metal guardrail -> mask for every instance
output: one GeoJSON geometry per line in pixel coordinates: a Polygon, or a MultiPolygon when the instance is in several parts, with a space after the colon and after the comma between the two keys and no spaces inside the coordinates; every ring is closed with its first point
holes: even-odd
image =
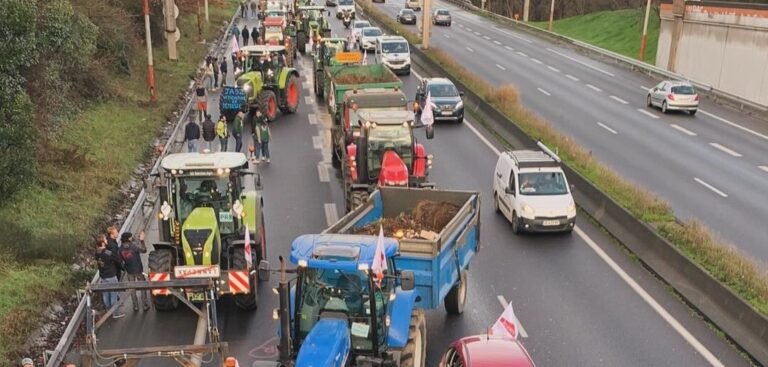
{"type": "Polygon", "coordinates": [[[667,70],[590,44],[550,31],[488,11],[479,8],[465,0],[444,0],[462,8],[468,10],[518,26],[531,33],[537,33],[572,45],[583,50],[595,53],[613,60],[618,63],[623,63],[628,65],[634,70],[640,71],[650,76],[686,81],[692,84],[698,89],[710,95],[714,101],[722,100],[736,106],[741,110],[750,109],[764,113],[768,111],[768,106],[750,100],[723,90],[717,89],[706,83],[692,79],[681,74],[672,72],[667,70]]]}
{"type": "MultiPolygon", "coordinates": [[[[82,297],[59,342],[48,358],[45,367],[57,367],[62,364],[68,351],[77,334],[78,327],[84,319],[86,308],[86,297],[82,297]]],[[[192,109],[194,99],[190,97],[187,103],[165,145],[162,153],[157,159],[150,172],[153,174],[157,173],[162,158],[170,152],[181,127],[188,118],[189,113],[192,109]]],[[[120,235],[133,227],[138,213],[148,196],[148,188],[143,188],[137,197],[129,213],[119,231],[120,235]]],[[[229,31],[238,17],[238,13],[236,11],[227,25],[222,38],[214,51],[218,53],[226,50],[229,31]]],[[[97,283],[100,276],[96,273],[90,283],[97,283]]]]}

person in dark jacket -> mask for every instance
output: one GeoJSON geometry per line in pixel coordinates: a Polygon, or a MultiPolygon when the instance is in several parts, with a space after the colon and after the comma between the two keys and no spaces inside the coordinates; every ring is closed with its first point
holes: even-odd
{"type": "Polygon", "coordinates": [[[245,115],[242,111],[238,111],[238,112],[234,118],[232,125],[232,134],[235,140],[235,145],[236,143],[235,150],[237,152],[241,152],[242,148],[242,140],[243,120],[245,115]]]}
{"type": "MultiPolygon", "coordinates": [[[[145,235],[143,230],[139,235],[139,242],[138,244],[133,241],[132,233],[128,232],[123,233],[121,237],[121,243],[119,251],[119,255],[124,265],[125,270],[127,274],[127,281],[145,281],[144,271],[141,256],[142,253],[146,253],[147,249],[144,241],[145,235]]],[[[148,290],[139,291],[143,306],[144,311],[150,310],[149,294],[148,290]]],[[[130,290],[134,313],[139,310],[139,301],[136,292],[130,290]]]]}
{"type": "Polygon", "coordinates": [[[247,25],[243,25],[243,27],[241,33],[243,40],[243,46],[247,46],[250,34],[249,30],[247,25]]]}
{"type": "Polygon", "coordinates": [[[216,137],[216,131],[215,124],[212,120],[210,115],[206,115],[205,120],[202,125],[202,129],[203,139],[206,143],[206,148],[210,151],[212,151],[212,143],[216,137]]]}
{"type": "MultiPolygon", "coordinates": [[[[118,254],[107,249],[107,241],[106,236],[100,235],[96,245],[95,257],[98,267],[100,282],[105,283],[117,283],[119,274],[122,268],[122,265],[120,260],[118,254]]],[[[118,303],[118,292],[102,292],[102,299],[106,309],[108,310],[118,303]]],[[[124,314],[121,307],[117,307],[113,314],[113,318],[122,318],[124,314]]]]}
{"type": "Polygon", "coordinates": [[[188,152],[192,153],[193,152],[198,152],[197,143],[200,137],[200,128],[194,119],[190,119],[188,123],[185,127],[185,132],[184,139],[187,143],[188,148],[188,152]]]}
{"type": "Polygon", "coordinates": [[[259,38],[259,31],[257,26],[254,26],[252,29],[250,34],[254,44],[255,44],[259,43],[257,41],[259,38]]]}
{"type": "Polygon", "coordinates": [[[228,68],[227,62],[225,57],[223,57],[221,62],[219,66],[219,68],[221,75],[221,85],[222,87],[226,86],[226,83],[228,68]]]}
{"type": "Polygon", "coordinates": [[[212,60],[213,77],[214,83],[214,88],[218,88],[219,82],[219,71],[220,73],[219,65],[218,61],[216,57],[213,57],[212,60]]]}
{"type": "Polygon", "coordinates": [[[119,232],[117,227],[113,226],[111,226],[107,228],[106,240],[108,241],[107,248],[113,252],[117,253],[119,246],[118,242],[117,240],[119,236],[119,232]]]}

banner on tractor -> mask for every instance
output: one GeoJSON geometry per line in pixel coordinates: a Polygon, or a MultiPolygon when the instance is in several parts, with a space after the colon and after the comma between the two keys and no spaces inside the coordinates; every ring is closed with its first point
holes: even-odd
{"type": "Polygon", "coordinates": [[[337,62],[342,63],[356,63],[361,62],[362,58],[362,54],[359,52],[339,52],[335,54],[335,58],[337,62]]]}
{"type": "Polygon", "coordinates": [[[220,267],[217,265],[197,265],[195,266],[176,266],[174,269],[174,273],[175,277],[179,279],[190,278],[220,278],[220,267]]]}

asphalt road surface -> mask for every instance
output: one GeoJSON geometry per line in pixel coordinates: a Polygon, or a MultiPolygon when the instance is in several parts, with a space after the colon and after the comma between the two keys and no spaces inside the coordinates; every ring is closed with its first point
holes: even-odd
{"type": "MultiPolygon", "coordinates": [[[[514,236],[508,222],[494,212],[491,202],[491,179],[498,148],[486,132],[478,131],[471,120],[463,125],[437,125],[435,140],[425,141],[422,130],[416,135],[436,158],[430,178],[442,188],[478,190],[485,199],[482,211],[482,250],[471,266],[468,302],[465,315],[450,317],[442,308],[428,312],[428,366],[435,366],[449,343],[460,337],[482,333],[502,313],[502,301],[511,301],[527,336],[523,341],[539,366],[675,366],[708,365],[747,366],[747,362],[654,278],[583,217],[572,235],[514,236]]],[[[273,265],[279,255],[287,255],[293,239],[302,234],[319,232],[342,213],[343,196],[337,172],[331,167],[328,135],[329,121],[311,95],[308,57],[303,59],[304,66],[299,66],[305,85],[298,114],[282,117],[273,123],[272,163],[258,166],[264,182],[268,256],[273,265]]],[[[248,366],[258,359],[276,359],[276,323],[272,318],[272,309],[278,304],[271,289],[272,285],[263,284],[260,290],[260,308],[255,312],[241,311],[225,299],[219,303],[219,324],[231,353],[239,359],[241,366],[248,366]]],[[[191,311],[134,313],[129,309],[126,318],[108,321],[98,334],[101,348],[129,347],[193,343],[197,318],[191,311]]],[[[417,76],[403,77],[406,92],[413,97],[417,76]]],[[[141,366],[175,366],[170,360],[148,359],[141,366]]],[[[153,220],[148,232],[148,244],[156,237],[156,224],[153,220]]],[[[343,35],[339,22],[333,19],[334,30],[343,35]]],[[[212,116],[217,117],[216,102],[211,100],[212,116]]]]}
{"type": "MultiPolygon", "coordinates": [[[[446,2],[435,0],[433,8],[450,8],[453,19],[452,27],[433,26],[430,44],[445,51],[470,70],[496,85],[511,84],[517,86],[525,105],[549,121],[560,131],[572,137],[601,161],[625,177],[653,191],[669,202],[679,218],[697,218],[752,257],[768,263],[768,248],[766,244],[768,207],[768,124],[703,99],[698,114],[693,116],[683,113],[662,114],[659,109],[646,107],[647,89],[658,83],[650,77],[583,56],[572,49],[498,24],[458,8],[446,2]]],[[[389,0],[384,4],[375,5],[394,17],[404,5],[403,0],[389,0]]],[[[409,25],[413,30],[417,32],[417,26],[409,25]]]]}

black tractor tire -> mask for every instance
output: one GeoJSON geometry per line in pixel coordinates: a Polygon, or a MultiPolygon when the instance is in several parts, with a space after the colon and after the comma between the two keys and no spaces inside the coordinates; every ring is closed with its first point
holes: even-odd
{"type": "Polygon", "coordinates": [[[340,167],[341,163],[341,152],[338,147],[336,143],[334,141],[333,146],[333,148],[331,153],[332,155],[332,163],[333,167],[338,168],[340,167]]]}
{"type": "Polygon", "coordinates": [[[426,367],[426,348],[427,344],[426,319],[423,310],[414,310],[411,316],[411,320],[409,328],[408,341],[401,354],[400,359],[399,367],[426,367]]]}
{"type": "Polygon", "coordinates": [[[260,109],[270,122],[275,120],[277,118],[278,104],[277,98],[274,92],[267,89],[265,89],[260,92],[258,99],[258,102],[260,109]]]}
{"type": "Polygon", "coordinates": [[[368,198],[368,192],[366,191],[360,190],[356,190],[352,192],[351,202],[351,206],[350,211],[355,209],[364,203],[368,198]]]}
{"type": "MultiPolygon", "coordinates": [[[[235,303],[238,308],[249,311],[257,310],[258,298],[258,272],[254,272],[249,278],[251,293],[247,294],[238,294],[233,296],[235,303]]],[[[230,270],[243,270],[247,268],[247,265],[243,249],[237,248],[233,250],[232,263],[230,270]]]]}
{"type": "Polygon", "coordinates": [[[298,79],[295,75],[291,75],[288,79],[283,93],[284,95],[284,100],[281,104],[281,111],[286,114],[292,114],[296,112],[299,105],[300,97],[300,87],[298,79]],[[295,101],[291,102],[291,93],[295,93],[294,94],[295,101]]]}
{"type": "MultiPolygon", "coordinates": [[[[151,251],[148,256],[148,264],[150,272],[155,273],[159,273],[163,272],[168,273],[173,273],[173,253],[169,250],[162,249],[151,251]]],[[[156,310],[161,311],[170,311],[178,309],[179,304],[179,299],[173,295],[151,295],[152,302],[156,310]]]]}
{"type": "Polygon", "coordinates": [[[465,270],[461,270],[459,276],[458,284],[454,285],[446,296],[444,305],[446,310],[449,314],[459,315],[463,313],[467,296],[468,280],[468,272],[465,270]]]}
{"type": "Polygon", "coordinates": [[[314,78],[314,92],[316,96],[322,99],[324,96],[324,87],[320,82],[319,84],[319,79],[318,74],[320,74],[320,72],[316,72],[314,78]]]}
{"type": "Polygon", "coordinates": [[[307,36],[305,32],[298,32],[297,35],[297,47],[299,52],[303,54],[307,53],[306,52],[307,36]]]}

